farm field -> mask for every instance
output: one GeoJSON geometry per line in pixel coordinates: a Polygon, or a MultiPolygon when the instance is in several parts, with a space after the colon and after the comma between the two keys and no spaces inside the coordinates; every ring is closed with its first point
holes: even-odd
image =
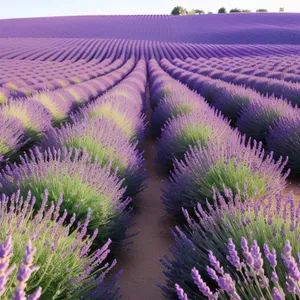
{"type": "Polygon", "coordinates": [[[181,300],[216,299],[300,299],[300,20],[298,13],[238,13],[220,15],[169,16],[165,15],[56,17],[0,20],[0,286],[0,299],[91,299],[110,300],[177,299],[181,300]]]}

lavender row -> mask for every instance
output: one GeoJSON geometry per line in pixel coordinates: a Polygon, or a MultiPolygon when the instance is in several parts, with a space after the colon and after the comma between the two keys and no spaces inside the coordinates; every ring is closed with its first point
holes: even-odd
{"type": "Polygon", "coordinates": [[[266,148],[270,151],[274,151],[274,157],[278,160],[280,156],[289,157],[288,166],[291,170],[293,174],[298,174],[300,169],[300,162],[298,152],[298,137],[297,139],[298,129],[297,124],[299,123],[300,115],[299,109],[294,107],[286,101],[272,97],[264,97],[252,90],[226,83],[222,81],[180,69],[169,62],[165,60],[162,65],[171,75],[185,83],[192,89],[194,89],[207,100],[213,106],[222,111],[224,115],[232,120],[232,124],[237,126],[241,133],[263,142],[266,148]]]}
{"type": "MultiPolygon", "coordinates": [[[[245,69],[246,75],[249,72],[257,71],[257,76],[262,76],[262,72],[273,71],[279,76],[279,72],[283,73],[282,76],[286,76],[293,75],[298,76],[300,73],[300,65],[299,56],[286,55],[288,56],[275,56],[267,57],[261,56],[249,57],[249,56],[241,58],[237,57],[223,58],[220,59],[216,58],[212,58],[207,60],[202,58],[196,60],[202,64],[204,63],[206,66],[221,69],[225,71],[240,72],[240,70],[245,69]]],[[[186,62],[195,63],[195,61],[187,57],[186,62]]]]}
{"type": "MultiPolygon", "coordinates": [[[[276,192],[284,187],[287,174],[281,175],[285,163],[273,161],[272,154],[265,159],[261,144],[252,146],[230,128],[228,121],[206,103],[204,99],[190,90],[184,85],[169,77],[159,66],[157,62],[149,61],[149,70],[152,106],[154,107],[152,126],[159,127],[157,144],[158,156],[158,161],[165,166],[165,170],[173,169],[168,181],[164,186],[162,200],[166,206],[166,210],[176,216],[187,220],[189,225],[182,232],[178,227],[174,233],[175,242],[170,248],[173,259],[165,257],[162,261],[167,279],[167,284],[161,287],[163,295],[169,299],[204,299],[206,295],[210,299],[216,299],[219,295],[226,294],[226,289],[216,291],[220,294],[214,294],[215,285],[204,270],[209,263],[208,249],[215,250],[216,255],[223,257],[226,253],[223,239],[217,240],[224,235],[222,231],[226,225],[218,226],[218,219],[214,220],[210,213],[218,204],[216,200],[216,191],[219,191],[219,196],[224,195],[231,196],[251,212],[252,199],[266,201],[272,193],[276,192]],[[197,283],[191,274],[193,267],[195,274],[199,275],[198,270],[203,278],[212,284],[211,288],[203,283],[200,292],[197,288],[197,283]],[[222,244],[222,248],[214,245],[217,241],[222,244]],[[202,296],[201,291],[208,292],[202,296]],[[172,167],[172,157],[175,163],[172,167]],[[184,216],[181,212],[184,207],[184,216]]],[[[232,227],[230,223],[227,228],[229,238],[232,227]]],[[[221,282],[225,273],[219,274],[221,282]]],[[[238,234],[247,236],[241,230],[238,234]]],[[[228,215],[224,214],[224,224],[228,215]]],[[[236,203],[232,200],[231,208],[236,203]]],[[[224,209],[227,207],[223,199],[224,209]]],[[[223,217],[222,212],[218,216],[223,217]]]]}
{"type": "MultiPolygon", "coordinates": [[[[145,106],[146,70],[146,62],[140,61],[129,75],[117,86],[72,116],[72,122],[58,129],[49,130],[42,139],[41,149],[36,148],[21,158],[21,163],[6,167],[2,173],[0,181],[1,191],[16,198],[16,216],[4,215],[7,209],[2,204],[4,216],[11,223],[7,225],[22,230],[26,225],[26,236],[18,237],[19,230],[14,230],[13,235],[18,240],[33,239],[33,245],[37,247],[38,259],[33,262],[40,268],[33,270],[26,291],[30,292],[38,283],[42,290],[42,298],[50,298],[54,296],[64,298],[113,299],[119,290],[114,288],[117,278],[104,282],[105,275],[116,263],[116,259],[110,264],[103,262],[109,253],[110,240],[100,249],[90,254],[91,247],[102,245],[109,235],[115,245],[122,242],[131,212],[127,207],[132,199],[127,197],[129,193],[135,194],[141,189],[145,178],[142,155],[136,148],[137,141],[132,138],[143,136],[138,130],[143,130],[145,125],[136,128],[135,124],[142,124],[144,120],[142,112],[145,106]],[[32,201],[29,195],[26,202],[21,201],[20,196],[25,197],[30,190],[37,196],[32,201]],[[124,123],[131,125],[133,135],[127,136],[124,123]],[[74,232],[73,225],[76,220],[80,221],[74,232]],[[51,262],[43,260],[51,254],[51,262]],[[47,211],[47,201],[53,203],[47,211]],[[64,221],[71,218],[70,224],[64,221]],[[46,266],[51,263],[51,270],[46,266]],[[43,246],[46,238],[47,244],[43,246]],[[125,185],[128,185],[128,193],[125,185]],[[78,255],[79,259],[74,259],[78,255]]],[[[16,281],[13,274],[7,281],[11,286],[16,281]]],[[[13,255],[14,262],[18,262],[18,255],[13,255]]],[[[7,289],[8,296],[11,289],[7,289]]]]}
{"type": "Polygon", "coordinates": [[[90,211],[84,218],[84,223],[75,222],[77,217],[74,213],[72,218],[67,220],[67,210],[61,211],[61,207],[64,203],[63,198],[55,199],[56,205],[50,200],[51,196],[47,190],[42,195],[42,205],[38,208],[39,197],[35,198],[30,192],[22,197],[19,191],[10,197],[2,194],[0,214],[1,218],[1,240],[5,241],[0,246],[1,274],[1,281],[0,294],[2,299],[28,299],[53,299],[53,297],[60,297],[64,299],[77,299],[81,298],[90,299],[114,299],[119,289],[115,288],[115,284],[121,273],[119,272],[107,282],[106,276],[116,264],[116,259],[110,262],[106,260],[110,252],[111,239],[103,245],[94,247],[92,253],[92,245],[97,234],[97,229],[91,235],[87,234],[87,228],[90,222],[90,211]],[[18,270],[15,265],[19,266],[18,270]]]}
{"type": "Polygon", "coordinates": [[[295,83],[300,83],[300,74],[294,74],[285,72],[285,67],[280,66],[278,71],[274,66],[259,65],[261,66],[253,66],[249,67],[249,62],[245,62],[245,66],[239,66],[230,64],[227,65],[211,63],[213,64],[208,64],[202,61],[201,62],[189,59],[184,60],[194,66],[201,67],[201,72],[204,71],[209,73],[206,75],[212,74],[211,78],[212,77],[219,77],[214,73],[218,70],[229,75],[233,73],[236,73],[242,76],[245,75],[273,79],[295,83]]]}
{"type": "Polygon", "coordinates": [[[174,59],[174,64],[179,67],[183,68],[187,70],[201,75],[208,76],[214,79],[218,79],[226,82],[244,86],[253,89],[257,91],[263,95],[273,95],[278,98],[283,98],[288,100],[294,105],[300,105],[300,84],[296,83],[286,82],[281,80],[269,78],[263,78],[263,77],[240,74],[232,72],[219,70],[216,68],[204,68],[199,63],[195,66],[189,64],[182,61],[178,59],[174,59]]]}
{"type": "Polygon", "coordinates": [[[162,199],[168,212],[177,216],[181,216],[181,207],[186,207],[190,212],[198,201],[205,206],[207,201],[213,202],[213,189],[216,188],[221,191],[227,186],[237,193],[239,189],[243,189],[247,180],[251,197],[256,193],[263,197],[285,186],[285,179],[288,174],[280,174],[286,164],[281,158],[275,163],[272,152],[264,158],[265,154],[261,143],[252,142],[255,146],[251,146],[251,140],[247,141],[229,126],[229,122],[217,111],[209,106],[202,97],[192,92],[185,86],[177,82],[161,70],[157,62],[150,61],[149,66],[151,89],[151,99],[156,105],[152,119],[152,125],[160,135],[157,140],[157,159],[163,171],[171,171],[169,179],[164,188],[162,199]]]}
{"type": "MultiPolygon", "coordinates": [[[[192,149],[185,155],[186,164],[174,162],[183,171],[181,175],[176,168],[173,174],[179,174],[172,183],[167,195],[173,194],[172,205],[174,210],[176,198],[186,198],[190,200],[180,204],[185,207],[184,214],[188,225],[183,232],[178,227],[173,232],[175,241],[170,250],[172,258],[166,257],[161,261],[165,267],[164,272],[167,278],[167,284],[161,287],[164,296],[169,299],[226,299],[230,297],[241,300],[246,293],[253,298],[264,296],[268,299],[288,299],[297,295],[295,273],[299,268],[291,254],[292,248],[288,240],[285,249],[286,232],[290,232],[290,238],[297,254],[298,250],[296,239],[299,229],[292,217],[296,212],[291,198],[284,200],[281,195],[276,197],[278,209],[273,216],[270,209],[272,202],[259,191],[261,182],[257,176],[254,183],[245,178],[245,174],[237,164],[230,166],[230,158],[226,170],[227,181],[220,171],[215,172],[216,180],[203,180],[207,171],[212,175],[211,167],[215,165],[212,157],[217,156],[215,152],[203,149],[203,134],[202,132],[201,147],[192,149]],[[234,186],[239,177],[247,180],[237,190],[234,186]],[[285,214],[289,206],[291,207],[291,219],[286,222],[285,214]],[[189,212],[194,216],[193,206],[197,205],[196,212],[196,218],[190,216],[189,212]],[[209,199],[207,191],[213,185],[213,191],[209,199]],[[190,173],[186,173],[186,165],[191,167],[190,173]],[[222,184],[231,186],[232,190],[223,187],[222,184]],[[216,199],[215,189],[220,191],[216,199]],[[205,202],[205,196],[213,205],[205,202]],[[283,252],[282,258],[275,255],[283,252]],[[264,247],[265,263],[262,257],[264,247]],[[243,248],[237,247],[242,242],[243,248]],[[247,278],[242,281],[237,278],[247,278]]],[[[177,130],[180,121],[190,114],[191,109],[199,109],[203,111],[202,115],[197,112],[191,124],[196,124],[208,119],[213,120],[204,107],[203,100],[193,101],[192,92],[183,93],[184,86],[171,81],[167,82],[167,77],[156,69],[154,75],[158,82],[153,81],[155,95],[161,94],[160,102],[154,112],[164,106],[158,115],[173,116],[164,127],[161,137],[158,141],[160,147],[167,148],[166,144],[171,142],[165,137],[170,136],[178,143],[182,143],[177,149],[183,150],[184,141],[180,137],[177,130]],[[156,92],[156,88],[163,88],[166,93],[156,92]],[[180,99],[184,105],[179,107],[180,99]],[[170,123],[178,126],[170,127],[170,123]],[[177,92],[178,100],[174,99],[177,92]],[[157,77],[160,72],[162,77],[157,77]]],[[[232,143],[233,151],[229,151],[237,156],[241,155],[240,160],[251,159],[251,155],[246,155],[240,144],[232,143]]],[[[272,181],[279,180],[283,165],[271,168],[264,174],[270,177],[272,181]]],[[[218,138],[222,140],[220,132],[226,125],[219,126],[218,121],[214,120],[213,124],[217,133],[214,137],[214,132],[208,131],[216,144],[218,138]]],[[[263,161],[263,155],[254,162],[256,175],[267,169],[272,162],[267,160],[264,165],[258,172],[259,160],[263,161]]],[[[222,141],[225,145],[219,158],[226,157],[230,143],[222,141]]],[[[273,194],[283,188],[284,184],[274,189],[273,194]]],[[[191,136],[186,132],[182,135],[187,139],[191,136]]],[[[171,154],[176,153],[173,147],[171,154]]],[[[157,103],[157,96],[153,101],[157,103]]],[[[249,153],[252,147],[248,146],[249,153]]],[[[181,214],[178,208],[177,215],[181,214]]]]}
{"type": "MultiPolygon", "coordinates": [[[[48,62],[29,60],[0,60],[1,70],[2,70],[1,77],[1,84],[3,85],[14,79],[20,80],[17,84],[19,88],[20,87],[31,84],[39,83],[48,80],[53,79],[53,76],[65,78],[73,76],[76,82],[76,75],[80,80],[80,76],[92,76],[95,72],[99,71],[99,60],[92,60],[88,62],[84,60],[80,60],[74,63],[70,61],[57,62],[53,61],[48,62]]],[[[101,62],[100,67],[104,67],[111,63],[109,59],[101,62]]]]}
{"type": "Polygon", "coordinates": [[[135,61],[129,60],[120,68],[104,76],[99,77],[83,83],[77,84],[73,86],[51,92],[44,92],[36,94],[30,98],[9,101],[7,104],[1,106],[0,113],[3,116],[0,121],[2,130],[1,133],[0,154],[3,160],[8,159],[22,148],[27,146],[26,144],[39,141],[44,132],[50,129],[52,125],[57,126],[68,118],[70,113],[80,106],[94,99],[113,86],[128,74],[132,69],[135,61]]]}
{"type": "Polygon", "coordinates": [[[169,299],[191,300],[208,299],[245,299],[245,295],[251,299],[263,298],[272,300],[294,299],[299,296],[298,286],[300,270],[298,261],[300,252],[298,239],[299,231],[298,215],[300,207],[291,196],[284,197],[281,192],[266,199],[261,199],[257,197],[248,197],[246,190],[235,196],[229,188],[224,194],[216,192],[214,204],[207,213],[199,203],[195,210],[196,217],[191,216],[187,211],[183,210],[187,225],[182,228],[176,227],[173,233],[175,241],[170,248],[170,257],[166,256],[162,261],[165,267],[164,271],[168,279],[166,285],[162,286],[163,294],[169,299]]]}
{"type": "Polygon", "coordinates": [[[222,45],[215,44],[211,45],[203,44],[195,44],[160,41],[150,41],[143,39],[139,40],[125,39],[121,37],[117,39],[73,39],[53,38],[49,41],[44,39],[1,39],[0,59],[7,59],[29,60],[52,61],[57,61],[61,62],[68,60],[75,62],[82,59],[89,61],[95,59],[101,61],[108,57],[113,60],[120,59],[126,60],[131,58],[148,60],[153,58],[157,60],[164,58],[171,60],[175,58],[185,59],[189,57],[196,59],[200,57],[206,58],[219,57],[239,57],[261,55],[261,56],[276,55],[286,55],[299,54],[299,46],[295,45],[222,45]]]}
{"type": "Polygon", "coordinates": [[[66,71],[64,77],[53,79],[54,75],[47,75],[46,80],[41,82],[39,75],[35,79],[31,77],[27,79],[17,78],[13,79],[3,85],[3,87],[0,87],[0,103],[5,103],[10,98],[16,98],[32,96],[38,92],[55,90],[56,89],[63,88],[85,82],[104,75],[113,71],[119,68],[123,64],[123,60],[117,60],[112,63],[108,58],[95,66],[95,71],[91,68],[84,69],[81,74],[81,75],[77,73],[77,76],[73,76],[72,74],[68,75],[66,71]]]}

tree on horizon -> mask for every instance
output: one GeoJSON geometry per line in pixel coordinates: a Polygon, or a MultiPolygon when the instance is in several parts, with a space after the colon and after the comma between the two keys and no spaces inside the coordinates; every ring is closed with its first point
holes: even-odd
{"type": "Polygon", "coordinates": [[[183,15],[185,12],[184,8],[180,6],[176,6],[176,8],[175,6],[171,12],[171,15],[183,15]]]}
{"type": "Polygon", "coordinates": [[[222,7],[218,10],[218,13],[227,13],[226,8],[222,7]]]}
{"type": "Polygon", "coordinates": [[[234,8],[230,10],[230,13],[235,13],[240,12],[242,11],[238,8],[234,8]]]}

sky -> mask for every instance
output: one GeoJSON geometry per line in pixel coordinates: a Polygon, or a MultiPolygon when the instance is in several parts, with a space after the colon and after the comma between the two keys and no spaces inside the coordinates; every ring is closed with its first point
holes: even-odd
{"type": "Polygon", "coordinates": [[[265,8],[272,12],[278,12],[280,7],[284,7],[286,12],[300,12],[300,0],[212,0],[210,1],[184,0],[99,0],[0,0],[0,19],[31,17],[59,16],[76,15],[116,15],[157,14],[170,14],[171,10],[176,6],[182,6],[188,10],[195,9],[201,9],[205,11],[217,12],[219,8],[224,6],[229,10],[233,8],[250,9],[254,11],[258,8],[265,8]]]}

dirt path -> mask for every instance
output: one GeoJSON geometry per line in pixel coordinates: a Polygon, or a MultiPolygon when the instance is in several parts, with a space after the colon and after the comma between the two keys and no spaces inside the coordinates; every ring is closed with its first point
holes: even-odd
{"type": "MultiPolygon", "coordinates": [[[[151,136],[149,127],[147,139],[143,146],[145,153],[145,164],[148,176],[147,187],[134,201],[134,206],[135,214],[132,219],[132,222],[136,223],[128,232],[141,231],[138,235],[132,238],[134,244],[130,246],[130,250],[122,250],[118,258],[118,269],[123,269],[123,273],[118,283],[121,289],[122,300],[148,300],[146,299],[157,300],[164,299],[156,285],[164,283],[165,278],[162,272],[162,267],[159,261],[167,252],[167,248],[173,241],[169,228],[175,225],[164,211],[164,207],[160,200],[162,183],[163,177],[157,174],[157,170],[154,161],[155,153],[154,142],[151,136]]],[[[151,114],[151,110],[148,103],[148,113],[147,111],[148,122],[151,114]]]]}
{"type": "Polygon", "coordinates": [[[288,177],[287,181],[287,185],[285,189],[284,190],[284,194],[286,195],[291,194],[293,195],[293,199],[298,203],[300,203],[300,180],[298,179],[289,179],[288,177]]]}

